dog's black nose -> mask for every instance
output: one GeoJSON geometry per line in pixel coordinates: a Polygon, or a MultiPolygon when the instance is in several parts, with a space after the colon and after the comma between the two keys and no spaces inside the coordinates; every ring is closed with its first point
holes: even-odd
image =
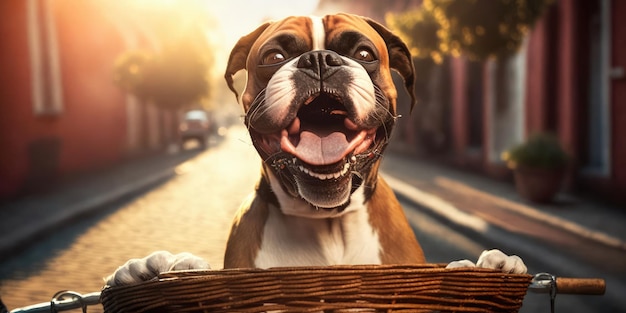
{"type": "Polygon", "coordinates": [[[301,55],[297,64],[297,67],[310,76],[315,79],[323,80],[333,74],[340,66],[344,64],[339,54],[328,50],[318,50],[305,53],[301,55]]]}

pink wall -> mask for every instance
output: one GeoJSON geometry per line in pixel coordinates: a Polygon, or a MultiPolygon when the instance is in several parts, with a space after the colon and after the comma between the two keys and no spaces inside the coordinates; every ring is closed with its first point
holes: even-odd
{"type": "Polygon", "coordinates": [[[526,70],[527,71],[526,80],[525,106],[526,110],[526,135],[545,129],[547,121],[546,118],[547,97],[546,79],[548,67],[547,65],[550,61],[547,54],[548,46],[548,39],[547,30],[548,24],[545,16],[537,22],[531,31],[528,44],[526,70]]]}
{"type": "Polygon", "coordinates": [[[468,103],[466,90],[467,86],[467,66],[465,58],[458,57],[456,58],[452,58],[450,62],[451,76],[452,92],[451,107],[452,121],[451,125],[452,129],[452,141],[453,153],[457,161],[461,161],[467,148],[468,103]]]}

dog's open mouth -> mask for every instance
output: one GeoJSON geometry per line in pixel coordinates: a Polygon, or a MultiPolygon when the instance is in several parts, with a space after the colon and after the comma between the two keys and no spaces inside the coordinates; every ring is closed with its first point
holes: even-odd
{"type": "Polygon", "coordinates": [[[291,154],[307,164],[317,166],[325,166],[337,163],[346,158],[350,154],[357,154],[366,150],[374,142],[376,129],[362,129],[349,118],[347,110],[339,101],[327,93],[310,97],[299,111],[296,117],[286,129],[282,130],[280,144],[282,150],[291,154]]]}
{"type": "Polygon", "coordinates": [[[300,161],[298,167],[301,171],[315,178],[322,180],[337,178],[346,174],[349,169],[348,157],[364,152],[375,142],[377,128],[366,129],[359,126],[349,118],[349,113],[340,100],[327,93],[313,95],[306,100],[295,117],[286,128],[277,133],[261,135],[260,146],[269,156],[281,151],[291,154],[300,161]]]}
{"type": "Polygon", "coordinates": [[[317,207],[326,208],[333,208],[344,204],[350,194],[352,175],[358,163],[359,155],[365,154],[376,145],[378,127],[370,128],[359,125],[339,98],[327,93],[319,93],[309,97],[304,101],[293,120],[287,123],[285,128],[268,134],[264,134],[251,130],[257,146],[265,154],[265,158],[276,160],[272,163],[276,170],[285,169],[292,174],[285,176],[286,172],[280,171],[282,178],[294,183],[298,194],[317,207]]]}

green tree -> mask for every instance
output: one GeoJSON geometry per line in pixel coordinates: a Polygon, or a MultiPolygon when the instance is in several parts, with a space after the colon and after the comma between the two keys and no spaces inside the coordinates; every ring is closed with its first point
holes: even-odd
{"type": "Polygon", "coordinates": [[[430,11],[419,8],[396,14],[392,13],[386,14],[385,19],[388,26],[396,31],[396,32],[407,44],[410,48],[413,56],[419,58],[432,58],[436,63],[440,63],[443,58],[444,48],[439,37],[438,33],[442,31],[442,26],[430,11]]]}
{"type": "Polygon", "coordinates": [[[145,66],[143,82],[143,87],[147,100],[160,107],[168,109],[178,109],[187,107],[198,103],[209,95],[209,82],[208,75],[209,71],[208,60],[202,56],[201,52],[193,48],[190,44],[183,43],[175,45],[171,45],[167,47],[148,62],[145,66]]]}
{"type": "Polygon", "coordinates": [[[114,79],[115,84],[125,91],[134,95],[142,100],[146,100],[147,96],[145,90],[144,73],[146,64],[150,62],[151,55],[142,51],[127,51],[118,57],[115,63],[114,68],[113,81],[114,79]]]}
{"type": "Polygon", "coordinates": [[[179,41],[166,45],[160,53],[151,53],[140,51],[131,51],[123,53],[118,59],[115,65],[114,76],[114,82],[124,90],[138,97],[143,101],[151,103],[161,108],[174,110],[183,109],[197,104],[209,96],[210,89],[209,76],[209,69],[211,62],[208,52],[210,50],[189,41],[179,41]]]}
{"type": "MultiPolygon", "coordinates": [[[[438,51],[429,52],[430,56],[438,57],[439,53],[457,55],[462,53],[473,59],[482,59],[516,51],[520,46],[526,34],[539,17],[543,14],[554,0],[424,0],[422,6],[415,11],[389,17],[390,26],[398,31],[411,44],[414,49],[425,51],[438,47],[438,51]],[[436,46],[432,42],[433,34],[439,42],[436,46]]],[[[418,53],[418,57],[425,55],[418,53]]]]}

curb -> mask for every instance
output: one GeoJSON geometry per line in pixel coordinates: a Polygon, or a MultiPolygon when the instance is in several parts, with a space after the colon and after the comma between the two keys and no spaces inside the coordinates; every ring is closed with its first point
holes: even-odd
{"type": "Polygon", "coordinates": [[[462,193],[471,193],[499,206],[499,207],[537,221],[539,221],[554,228],[556,228],[609,247],[621,250],[626,251],[626,242],[621,239],[601,231],[584,226],[566,219],[555,216],[533,208],[527,205],[496,196],[487,192],[472,190],[465,185],[452,182],[447,182],[448,186],[462,193]]]}
{"type": "MultiPolygon", "coordinates": [[[[475,231],[483,231],[491,224],[483,219],[459,209],[442,199],[432,194],[424,192],[388,174],[383,174],[387,182],[391,185],[392,189],[408,199],[458,225],[469,228],[475,231]]],[[[626,242],[620,239],[600,231],[589,228],[571,221],[535,210],[525,205],[502,199],[486,194],[480,195],[503,208],[562,230],[578,236],[615,249],[626,251],[626,242]]],[[[460,188],[458,185],[454,188],[460,188]]]]}

